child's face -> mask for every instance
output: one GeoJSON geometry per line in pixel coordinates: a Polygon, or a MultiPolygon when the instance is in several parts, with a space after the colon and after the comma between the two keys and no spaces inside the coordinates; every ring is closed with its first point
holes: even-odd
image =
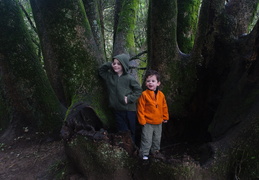
{"type": "Polygon", "coordinates": [[[146,87],[150,90],[155,91],[160,84],[160,82],[158,82],[156,76],[154,75],[150,76],[148,76],[145,83],[146,83],[146,87]]]}
{"type": "Polygon", "coordinates": [[[112,65],[113,70],[119,75],[121,75],[123,73],[123,69],[121,64],[120,61],[119,61],[116,59],[114,59],[112,65]]]}

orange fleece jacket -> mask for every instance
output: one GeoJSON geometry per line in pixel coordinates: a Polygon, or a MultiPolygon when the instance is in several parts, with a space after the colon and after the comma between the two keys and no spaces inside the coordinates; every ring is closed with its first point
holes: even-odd
{"type": "Polygon", "coordinates": [[[160,124],[164,121],[162,120],[169,120],[168,108],[164,94],[160,91],[158,90],[157,94],[155,96],[155,92],[147,89],[148,90],[143,91],[141,95],[138,100],[137,109],[137,115],[139,123],[139,124],[144,125],[147,123],[150,124],[160,124]]]}

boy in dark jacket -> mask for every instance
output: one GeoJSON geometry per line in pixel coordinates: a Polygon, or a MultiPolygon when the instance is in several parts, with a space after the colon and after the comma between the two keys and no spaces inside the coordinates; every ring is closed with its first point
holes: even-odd
{"type": "Polygon", "coordinates": [[[116,122],[116,126],[118,131],[126,131],[130,130],[133,141],[135,142],[135,138],[136,116],[136,101],[141,94],[142,90],[138,82],[133,76],[128,73],[129,65],[129,56],[125,54],[120,54],[112,58],[112,62],[108,62],[103,64],[99,69],[99,75],[105,80],[108,91],[109,97],[109,107],[113,109],[115,116],[116,122]]]}

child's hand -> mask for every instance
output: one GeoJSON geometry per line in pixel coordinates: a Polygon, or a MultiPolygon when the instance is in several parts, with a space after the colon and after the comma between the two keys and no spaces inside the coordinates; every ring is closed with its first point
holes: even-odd
{"type": "Polygon", "coordinates": [[[126,105],[128,103],[127,99],[127,96],[125,96],[125,101],[126,105]]]}
{"type": "Polygon", "coordinates": [[[163,120],[163,123],[167,123],[169,121],[167,120],[163,120]]]}

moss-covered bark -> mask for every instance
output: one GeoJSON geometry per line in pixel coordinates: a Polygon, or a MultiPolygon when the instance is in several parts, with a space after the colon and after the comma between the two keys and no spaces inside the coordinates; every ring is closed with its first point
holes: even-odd
{"type": "MultiPolygon", "coordinates": [[[[134,157],[118,156],[118,146],[112,143],[112,151],[107,142],[91,142],[87,137],[76,137],[66,144],[70,154],[76,155],[71,157],[76,162],[80,161],[81,171],[88,177],[103,177],[116,178],[116,172],[127,172],[126,178],[133,179],[156,179],[160,178],[167,179],[231,179],[235,177],[258,178],[258,165],[257,150],[258,142],[256,138],[258,134],[258,45],[258,26],[255,27],[253,36],[249,35],[247,41],[240,39],[233,39],[231,28],[231,24],[225,13],[225,1],[220,0],[204,1],[202,6],[198,32],[193,53],[188,57],[182,55],[178,49],[176,37],[176,18],[177,12],[176,1],[150,1],[149,18],[149,68],[158,70],[162,76],[162,90],[168,99],[170,113],[176,113],[187,116],[191,132],[199,141],[203,137],[199,130],[206,131],[214,116],[215,121],[211,125],[213,138],[218,138],[216,142],[212,142],[200,149],[203,154],[207,154],[201,166],[187,157],[178,161],[168,155],[165,161],[153,158],[146,164],[134,157]],[[93,171],[100,162],[100,157],[105,161],[104,165],[108,166],[106,172],[101,165],[101,171],[97,174],[93,171]],[[116,162],[123,163],[133,157],[129,167],[119,166],[109,167],[116,162]],[[96,153],[96,146],[102,147],[102,151],[96,153]],[[187,109],[188,103],[190,112],[182,111],[187,109]],[[97,164],[89,163],[96,159],[97,164]],[[194,101],[189,101],[192,94],[194,101]],[[89,156],[84,156],[85,151],[89,156]],[[80,143],[74,145],[80,139],[80,143]],[[83,155],[85,159],[79,159],[83,155]],[[113,160],[108,159],[113,156],[113,160]]],[[[173,127],[168,132],[172,133],[173,127]]]]}
{"type": "Polygon", "coordinates": [[[186,110],[184,106],[186,102],[190,100],[190,96],[195,89],[196,72],[195,68],[195,64],[190,62],[188,56],[181,54],[178,48],[177,39],[177,15],[178,13],[176,0],[164,1],[151,1],[150,2],[148,22],[148,68],[154,69],[158,71],[161,75],[161,89],[166,95],[169,107],[170,113],[175,115],[179,115],[183,114],[186,110]],[[191,86],[193,88],[187,88],[191,86]]]}
{"type": "Polygon", "coordinates": [[[177,3],[178,11],[177,22],[177,40],[179,48],[183,53],[190,53],[192,49],[196,33],[198,18],[199,11],[201,2],[201,0],[178,0],[177,3]]]}
{"type": "Polygon", "coordinates": [[[104,55],[99,51],[86,15],[83,3],[79,0],[75,1],[71,0],[67,1],[49,0],[31,0],[31,2],[36,24],[39,31],[46,69],[50,79],[54,79],[58,76],[59,77],[58,81],[53,82],[52,85],[63,91],[65,95],[67,106],[73,105],[75,103],[85,101],[92,107],[94,108],[99,117],[103,120],[105,124],[108,124],[107,115],[107,106],[104,106],[106,93],[103,89],[103,85],[98,75],[98,67],[104,60],[104,55]],[[52,63],[56,66],[53,68],[52,63]],[[50,56],[54,53],[54,57],[50,56]]]}
{"type": "Polygon", "coordinates": [[[117,1],[115,17],[114,36],[114,40],[113,55],[114,55],[122,53],[127,53],[131,55],[135,54],[134,30],[136,21],[136,16],[139,0],[123,0],[121,1],[117,1]]]}
{"type": "Polygon", "coordinates": [[[231,27],[233,32],[234,36],[239,36],[248,32],[251,24],[252,23],[256,13],[257,13],[259,4],[257,0],[244,0],[240,1],[229,1],[226,5],[226,12],[231,20],[234,21],[234,25],[231,27]]]}
{"type": "Polygon", "coordinates": [[[25,25],[21,11],[16,0],[11,0],[9,1],[0,1],[0,13],[1,17],[0,24],[0,32],[1,36],[0,41],[0,54],[1,78],[2,89],[5,93],[6,97],[4,104],[6,109],[12,110],[6,114],[12,113],[11,126],[18,131],[22,131],[22,126],[24,126],[33,127],[37,130],[53,131],[59,129],[61,126],[64,115],[61,109],[61,106],[52,89],[40,62],[38,58],[32,42],[25,25]]]}
{"type": "Polygon", "coordinates": [[[118,147],[114,147],[102,141],[98,141],[94,142],[86,137],[79,136],[66,144],[66,151],[68,155],[73,162],[73,163],[77,164],[79,169],[84,176],[90,179],[92,178],[95,179],[116,179],[121,176],[120,173],[125,172],[121,178],[125,178],[130,177],[130,168],[135,164],[131,164],[130,156],[122,149],[118,147]]]}
{"type": "Polygon", "coordinates": [[[104,60],[105,54],[104,41],[103,26],[101,19],[102,16],[100,8],[101,8],[101,1],[99,0],[83,0],[84,5],[88,20],[90,24],[92,31],[93,35],[99,50],[104,60]]]}
{"type": "Polygon", "coordinates": [[[73,138],[65,143],[65,148],[66,152],[71,160],[73,166],[77,166],[80,171],[86,178],[91,179],[129,179],[127,180],[136,179],[145,179],[149,180],[164,179],[178,180],[179,179],[202,179],[206,180],[210,179],[209,173],[203,170],[199,165],[195,163],[190,160],[186,160],[185,162],[164,162],[158,159],[154,158],[148,161],[144,162],[136,156],[132,156],[126,151],[121,146],[125,145],[115,137],[111,140],[118,142],[112,145],[109,141],[99,140],[94,140],[89,138],[85,136],[78,135],[73,138]]]}

